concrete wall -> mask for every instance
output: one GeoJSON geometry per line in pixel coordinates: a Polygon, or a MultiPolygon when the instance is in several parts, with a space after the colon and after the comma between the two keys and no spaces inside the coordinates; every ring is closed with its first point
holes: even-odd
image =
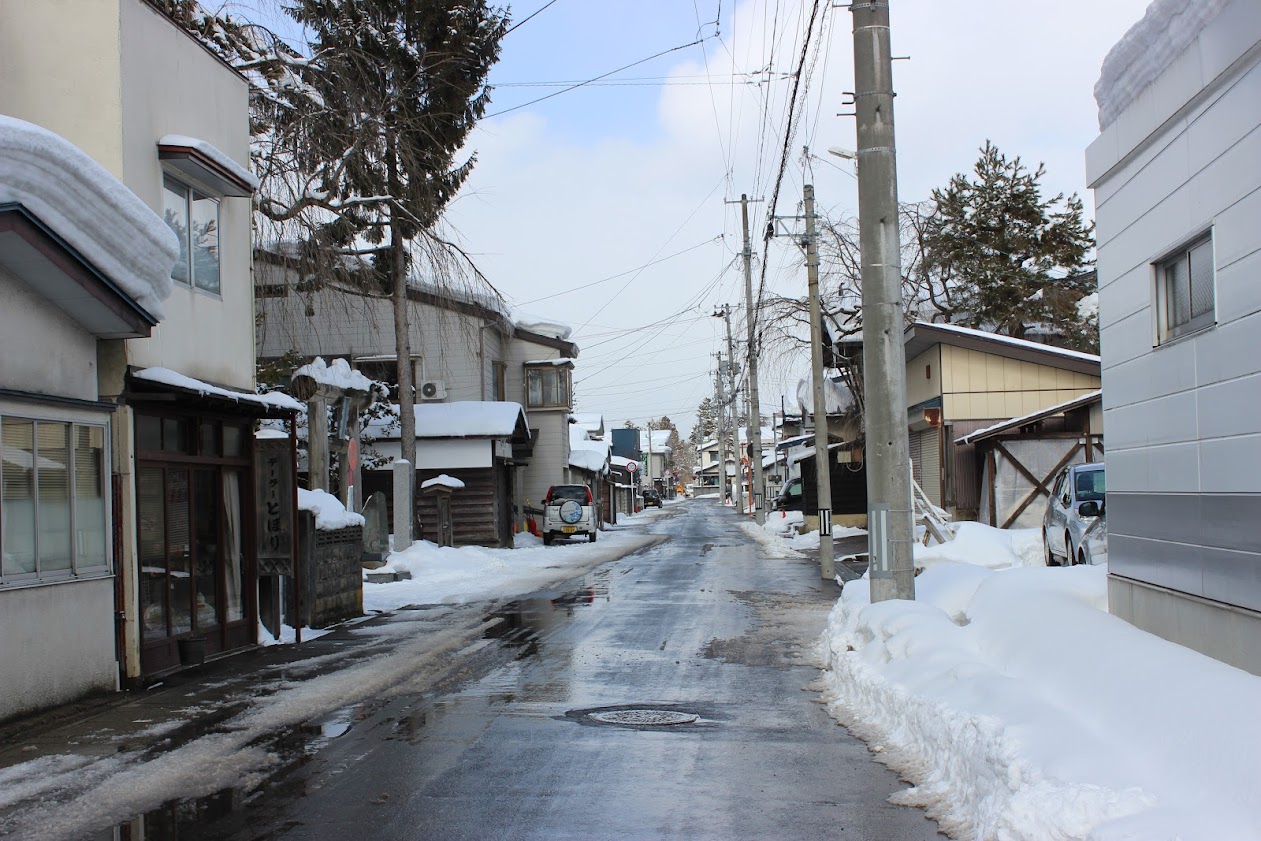
{"type": "Polygon", "coordinates": [[[0,640],[4,646],[0,662],[0,719],[73,700],[96,691],[110,691],[117,688],[117,665],[114,655],[114,639],[112,578],[103,578],[0,591],[0,640]]]}
{"type": "MultiPolygon", "coordinates": [[[[1261,7],[1249,0],[1234,0],[1095,141],[1087,152],[1088,176],[1095,191],[1109,497],[1109,562],[1111,574],[1139,585],[1113,580],[1113,611],[1147,629],[1230,661],[1231,634],[1246,633],[1255,652],[1261,639],[1258,623],[1239,620],[1235,607],[1261,615],[1261,453],[1261,137],[1261,7]],[[1216,292],[1215,324],[1200,332],[1157,345],[1156,263],[1190,238],[1212,230],[1216,292]],[[1180,595],[1197,606],[1173,602],[1180,595]]],[[[1254,657],[1245,668],[1261,671],[1254,657]]]]}
{"type": "Polygon", "coordinates": [[[26,284],[13,278],[0,269],[0,358],[3,362],[0,371],[0,387],[91,400],[97,399],[96,339],[62,311],[31,291],[26,284]]]}

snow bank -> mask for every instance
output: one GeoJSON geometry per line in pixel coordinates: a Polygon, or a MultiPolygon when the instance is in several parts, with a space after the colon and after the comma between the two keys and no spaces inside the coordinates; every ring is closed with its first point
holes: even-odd
{"type": "Polygon", "coordinates": [[[1148,7],[1143,18],[1130,29],[1105,57],[1094,92],[1099,111],[1099,127],[1101,131],[1116,120],[1121,113],[1184,52],[1210,22],[1229,4],[1231,0],[1199,0],[1189,3],[1184,0],[1155,0],[1148,7]]]}
{"type": "Polygon", "coordinates": [[[308,376],[317,383],[331,387],[363,392],[372,392],[373,381],[359,372],[352,369],[346,359],[334,359],[330,365],[320,356],[311,362],[302,366],[293,372],[293,377],[308,376]]]}
{"type": "Polygon", "coordinates": [[[1019,529],[1005,530],[974,522],[956,523],[956,537],[948,543],[926,547],[919,544],[914,545],[915,567],[926,568],[944,562],[966,563],[995,568],[1004,568],[1028,566],[1046,566],[1039,529],[1019,529]]]}
{"type": "Polygon", "coordinates": [[[171,269],[181,253],[178,238],[168,225],[130,190],[82,150],[55,133],[16,118],[0,115],[0,203],[13,202],[23,205],[150,314],[160,319],[164,314],[163,303],[172,291],[171,269]]]}
{"type": "Polygon", "coordinates": [[[364,582],[364,610],[387,611],[414,604],[463,603],[530,592],[584,573],[598,564],[612,560],[658,540],[638,530],[632,532],[612,529],[601,532],[598,543],[561,543],[544,547],[540,538],[527,534],[515,534],[514,548],[442,547],[428,541],[419,541],[407,550],[391,553],[386,563],[387,569],[411,572],[412,579],[385,583],[364,582]]]}
{"type": "Polygon", "coordinates": [[[465,483],[460,479],[444,474],[440,475],[422,482],[421,487],[422,490],[432,487],[441,486],[449,488],[453,490],[459,490],[465,488],[465,483]]]}
{"type": "Polygon", "coordinates": [[[1106,570],[1100,567],[991,569],[997,558],[974,563],[938,562],[917,578],[917,600],[870,604],[867,580],[849,582],[831,615],[825,640],[829,664],[825,679],[830,712],[869,742],[883,760],[915,784],[895,801],[925,807],[953,837],[987,839],[1212,839],[1261,837],[1261,815],[1253,805],[1261,759],[1254,747],[1261,742],[1261,679],[1143,632],[1106,613],[1106,570]]]}
{"type": "Polygon", "coordinates": [[[313,512],[316,516],[316,530],[334,530],[364,524],[366,519],[361,515],[347,510],[337,497],[324,490],[309,490],[298,488],[298,509],[313,512]]]}

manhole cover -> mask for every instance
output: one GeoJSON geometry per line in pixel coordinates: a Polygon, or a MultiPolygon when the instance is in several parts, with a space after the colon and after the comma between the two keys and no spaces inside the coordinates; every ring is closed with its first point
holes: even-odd
{"type": "Polygon", "coordinates": [[[699,719],[699,715],[683,712],[653,709],[628,709],[624,710],[605,711],[589,713],[589,718],[600,723],[635,726],[667,726],[694,723],[699,719]]]}

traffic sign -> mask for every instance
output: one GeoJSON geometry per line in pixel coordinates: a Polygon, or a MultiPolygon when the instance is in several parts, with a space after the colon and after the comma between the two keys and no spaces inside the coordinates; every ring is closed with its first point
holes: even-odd
{"type": "Polygon", "coordinates": [[[629,461],[626,466],[627,472],[633,474],[639,470],[639,465],[634,461],[629,461]]]}

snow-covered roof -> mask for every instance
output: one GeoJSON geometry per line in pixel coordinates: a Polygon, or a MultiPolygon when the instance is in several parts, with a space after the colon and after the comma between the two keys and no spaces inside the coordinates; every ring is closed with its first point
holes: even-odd
{"type": "Polygon", "coordinates": [[[310,490],[299,488],[297,492],[299,509],[314,512],[316,519],[316,530],[335,530],[347,527],[366,524],[365,517],[352,511],[348,511],[337,497],[324,490],[310,490]]]}
{"type": "Polygon", "coordinates": [[[570,466],[596,473],[602,473],[608,465],[608,458],[607,453],[586,449],[571,450],[569,461],[570,466]]]}
{"type": "Polygon", "coordinates": [[[180,255],[179,241],[172,229],[144,202],[91,157],[61,136],[28,122],[0,114],[0,203],[18,203],[37,217],[149,314],[160,319],[164,314],[163,303],[172,291],[171,269],[180,255]]]}
{"type": "Polygon", "coordinates": [[[570,413],[571,423],[591,432],[600,433],[604,428],[604,420],[602,415],[595,413],[570,413]]]}
{"type": "Polygon", "coordinates": [[[1094,92],[1099,111],[1098,117],[1100,131],[1108,126],[1191,45],[1208,24],[1230,4],[1231,0],[1155,0],[1148,7],[1143,18],[1130,29],[1105,57],[1094,92]]]}
{"type": "Polygon", "coordinates": [[[166,134],[158,140],[159,147],[181,147],[194,150],[226,173],[252,190],[258,190],[261,182],[255,175],[228,155],[205,140],[178,134],[166,134]]]}
{"type": "MultiPolygon", "coordinates": [[[[528,421],[523,408],[519,403],[499,401],[456,401],[447,403],[423,403],[414,405],[417,438],[506,438],[512,436],[520,423],[522,427],[528,428],[528,421]]],[[[369,433],[380,439],[395,440],[399,438],[398,423],[374,421],[368,424],[369,433]]]]}
{"type": "Polygon", "coordinates": [[[293,372],[293,377],[307,376],[319,384],[347,390],[370,392],[374,382],[361,373],[352,369],[345,359],[334,359],[331,364],[325,362],[322,357],[317,357],[314,361],[302,366],[293,372]]]}
{"type": "MultiPolygon", "coordinates": [[[[1067,349],[990,332],[944,323],[917,322],[908,329],[908,335],[917,330],[930,334],[940,332],[982,341],[999,344],[1028,351],[1080,361],[1098,364],[1101,359],[1098,355],[1067,349]]],[[[907,350],[909,360],[911,351],[907,350]]]]}
{"type": "Polygon", "coordinates": [[[1000,431],[1008,429],[1015,429],[1046,417],[1052,416],[1088,404],[1101,397],[1102,390],[1095,390],[1069,400],[1013,419],[1001,421],[986,428],[974,431],[957,439],[955,443],[964,445],[972,443],[979,439],[1000,431]]]}
{"type": "Polygon", "coordinates": [[[515,328],[549,338],[565,341],[569,340],[573,331],[571,326],[565,323],[543,317],[520,313],[515,313],[513,319],[515,328]]]}
{"type": "MultiPolygon", "coordinates": [[[[651,449],[654,454],[658,454],[665,453],[670,451],[669,440],[672,430],[666,429],[656,429],[652,431],[652,445],[651,449]]],[[[639,448],[642,453],[647,454],[649,450],[648,430],[642,428],[639,432],[639,448]]]]}
{"type": "Polygon", "coordinates": [[[611,447],[611,441],[599,441],[590,439],[588,430],[584,425],[576,424],[569,424],[570,454],[569,465],[593,472],[601,472],[608,466],[611,447]]]}
{"type": "Polygon", "coordinates": [[[131,376],[137,379],[195,392],[203,396],[212,396],[224,398],[240,403],[251,404],[266,408],[290,411],[304,411],[304,405],[287,394],[276,392],[264,394],[247,393],[212,385],[169,369],[160,367],[152,367],[132,372],[131,376]]]}
{"type": "MultiPolygon", "coordinates": [[[[841,387],[829,377],[823,379],[827,414],[836,415],[848,410],[853,404],[853,399],[848,390],[841,387]]],[[[802,379],[798,381],[797,392],[797,398],[799,406],[809,413],[813,413],[813,391],[812,380],[802,379]]]]}
{"type": "Polygon", "coordinates": [[[561,366],[568,365],[572,366],[575,362],[574,358],[563,357],[554,359],[532,360],[522,363],[527,366],[561,366]]]}
{"type": "Polygon", "coordinates": [[[635,460],[615,455],[611,457],[611,463],[616,466],[624,468],[635,460]]]}
{"type": "Polygon", "coordinates": [[[446,474],[441,474],[421,483],[421,490],[438,486],[449,488],[453,490],[459,490],[466,487],[465,483],[461,480],[446,474]]]}

